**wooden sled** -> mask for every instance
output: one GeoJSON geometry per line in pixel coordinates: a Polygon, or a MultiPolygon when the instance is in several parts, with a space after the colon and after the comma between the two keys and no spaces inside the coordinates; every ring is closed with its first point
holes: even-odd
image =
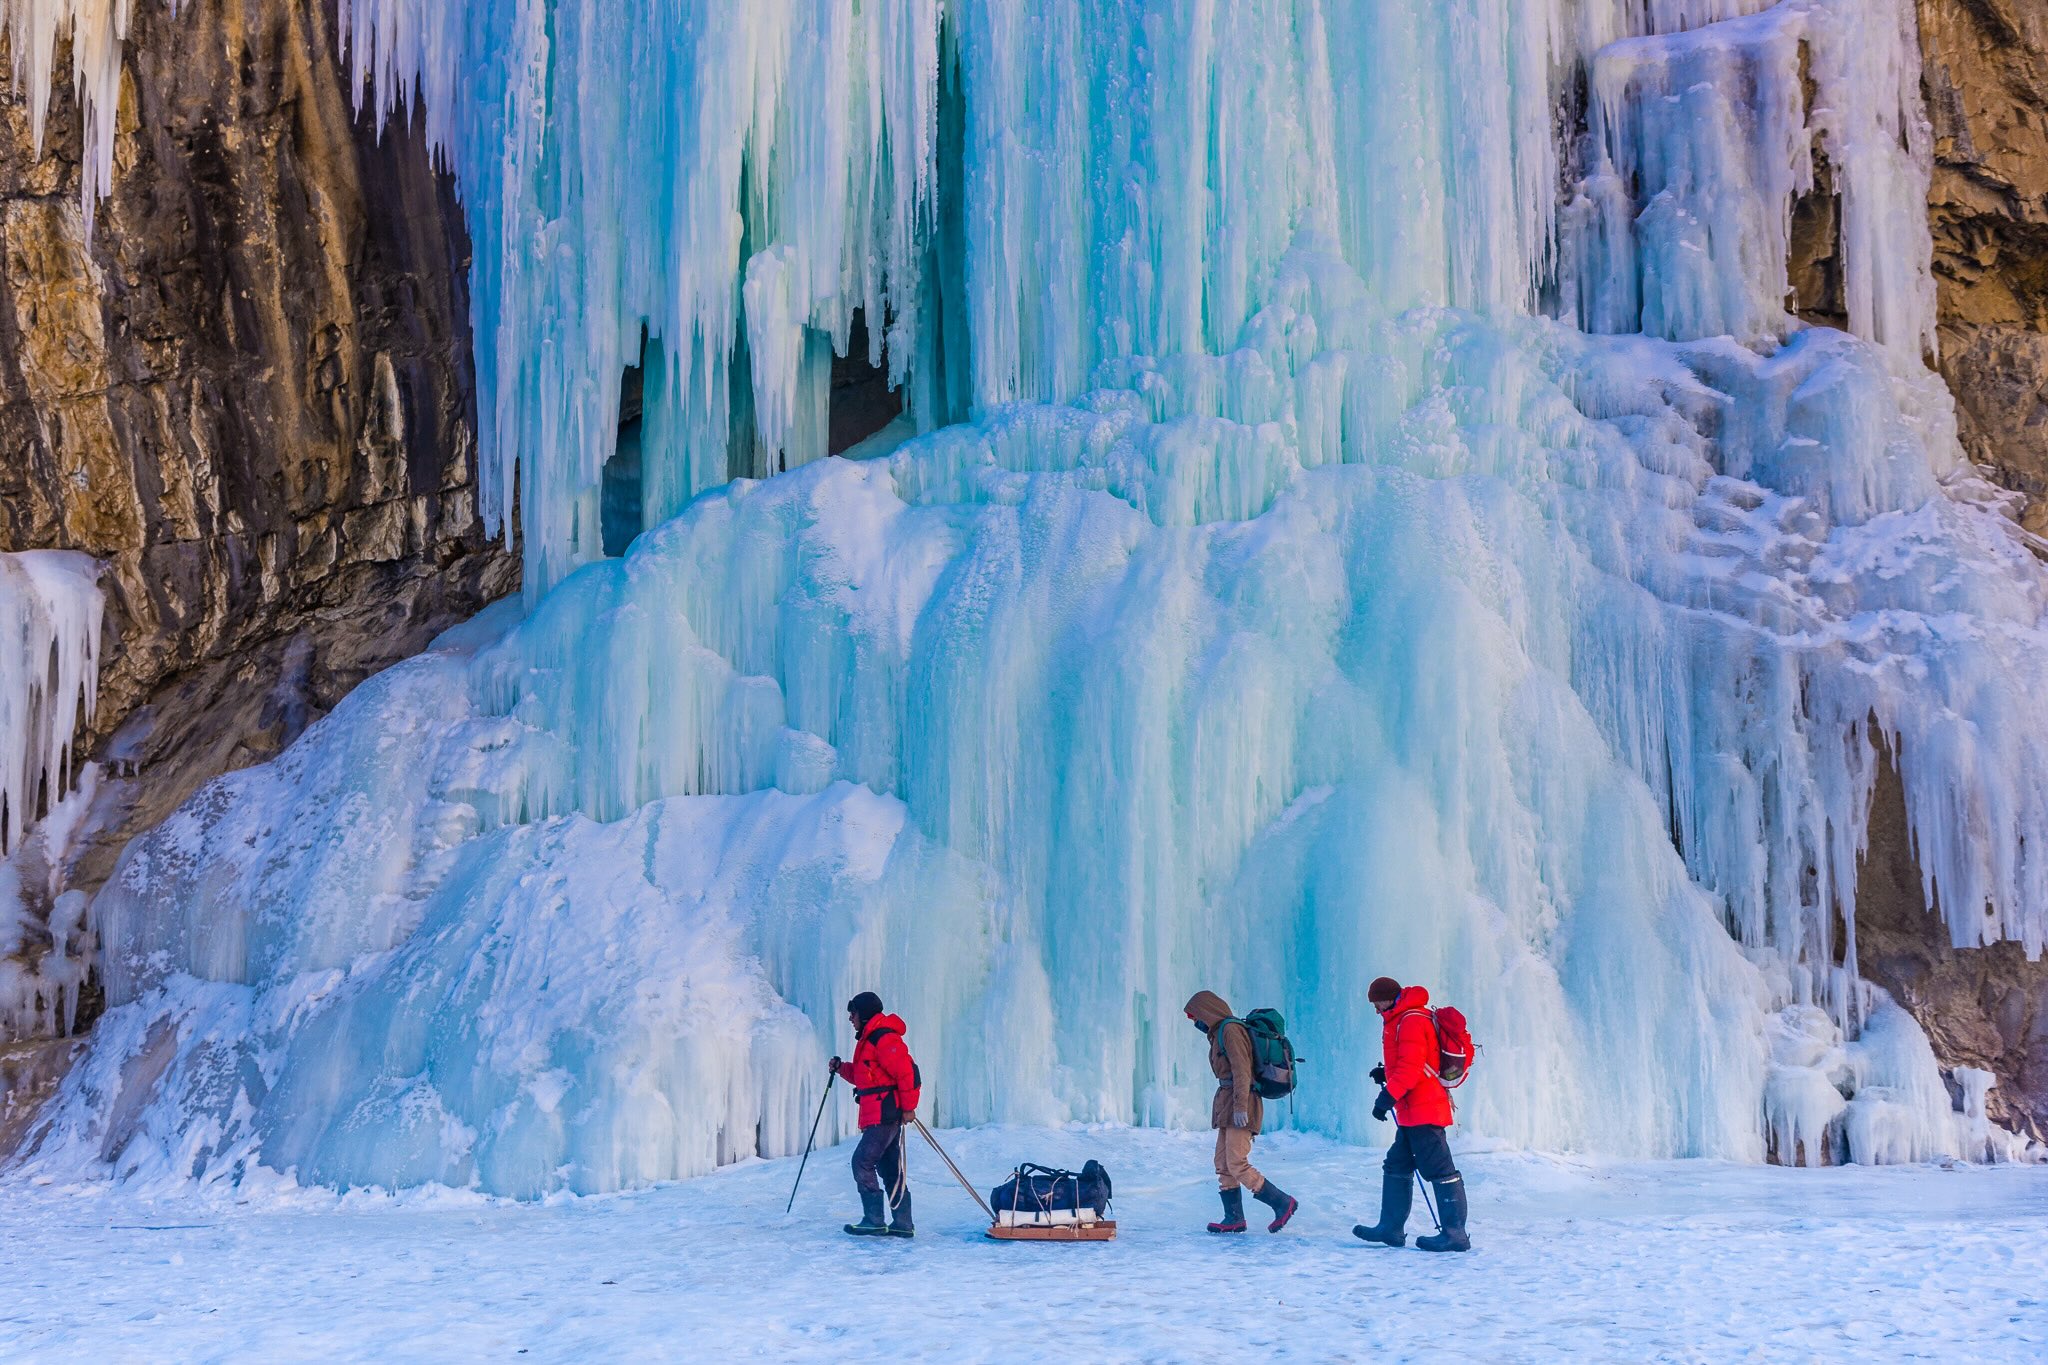
{"type": "Polygon", "coordinates": [[[992,1224],[987,1231],[988,1238],[1002,1240],[1069,1242],[1112,1240],[1116,1235],[1117,1223],[1113,1220],[1102,1220],[1093,1222],[1029,1226],[1007,1226],[992,1224]]]}

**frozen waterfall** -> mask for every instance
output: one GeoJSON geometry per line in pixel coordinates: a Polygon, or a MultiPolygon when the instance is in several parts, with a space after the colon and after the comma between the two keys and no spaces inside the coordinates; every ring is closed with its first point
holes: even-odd
{"type": "Polygon", "coordinates": [[[412,104],[458,177],[476,251],[473,301],[488,514],[519,509],[529,591],[363,686],[275,763],[220,779],[128,852],[94,906],[112,1008],[48,1114],[31,1162],[187,1179],[271,1169],[326,1183],[604,1190],[797,1147],[844,998],[873,987],[909,1020],[937,1118],[1201,1122],[1211,1079],[1177,1006],[1195,984],[1285,1010],[1310,1065],[1293,1122],[1367,1141],[1377,1030],[1361,986],[1384,971],[1464,1006],[1485,1049],[1460,1121],[1512,1143],[1636,1154],[1982,1156],[1984,1115],[1956,1113],[1918,1027],[1853,974],[1854,889],[1881,739],[1898,757],[1928,893],[1959,944],[2048,939],[2048,568],[1956,446],[1949,395],[1929,371],[1928,142],[1907,0],[1048,0],[770,0],[743,6],[528,0],[343,0],[352,57],[381,113],[412,104]],[[824,459],[817,412],[857,309],[920,434],[872,459],[824,459]],[[1849,333],[1788,315],[1787,234],[1823,155],[1841,197],[1849,333]],[[600,560],[599,493],[625,366],[645,362],[643,525],[624,559],[600,560]]]}
{"type": "Polygon", "coordinates": [[[68,1033],[79,1009],[79,992],[91,959],[83,892],[65,892],[50,874],[84,811],[96,773],[91,764],[76,775],[83,790],[74,790],[76,732],[91,718],[96,700],[103,610],[98,564],[85,554],[57,551],[0,554],[0,1043],[28,1036],[68,1033]]]}

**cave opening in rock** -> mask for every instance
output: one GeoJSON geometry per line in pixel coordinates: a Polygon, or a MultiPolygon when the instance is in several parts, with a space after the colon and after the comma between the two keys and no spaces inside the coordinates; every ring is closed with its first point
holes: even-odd
{"type": "Polygon", "coordinates": [[[903,393],[888,383],[887,355],[878,351],[879,363],[870,359],[870,341],[864,309],[853,310],[846,353],[833,359],[828,404],[828,454],[844,454],[892,424],[904,411],[903,393]]]}
{"type": "Polygon", "coordinates": [[[1849,330],[1842,244],[1842,205],[1835,169],[1825,153],[1817,151],[1814,157],[1814,182],[1811,190],[1795,198],[1788,241],[1788,280],[1787,311],[1811,324],[1849,330]]]}

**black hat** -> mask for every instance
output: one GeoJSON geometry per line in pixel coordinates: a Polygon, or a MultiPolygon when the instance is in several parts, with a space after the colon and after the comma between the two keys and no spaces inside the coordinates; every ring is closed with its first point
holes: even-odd
{"type": "Polygon", "coordinates": [[[853,997],[847,1004],[847,1009],[858,1025],[863,1026],[870,1020],[883,1012],[883,1004],[879,996],[872,992],[862,992],[853,997]]]}
{"type": "Polygon", "coordinates": [[[1368,990],[1368,1001],[1373,1004],[1386,1003],[1390,1004],[1397,1000],[1401,992],[1401,985],[1390,977],[1381,976],[1372,982],[1368,990]]]}

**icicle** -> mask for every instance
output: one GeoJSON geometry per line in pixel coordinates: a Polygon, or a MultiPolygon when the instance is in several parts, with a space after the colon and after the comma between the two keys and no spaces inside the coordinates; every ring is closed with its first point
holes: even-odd
{"type": "Polygon", "coordinates": [[[85,764],[77,788],[60,803],[19,848],[0,861],[0,1041],[69,1035],[75,1027],[82,989],[96,962],[96,942],[84,925],[89,899],[83,891],[65,888],[64,881],[97,786],[97,765],[85,764]]]}
{"type": "Polygon", "coordinates": [[[59,871],[98,780],[95,764],[82,764],[74,790],[72,746],[78,729],[90,721],[96,701],[103,600],[98,584],[99,566],[91,557],[74,552],[36,551],[0,555],[0,1040],[69,1034],[78,1009],[78,994],[92,963],[92,944],[80,931],[86,899],[60,885],[59,871]]]}
{"type": "Polygon", "coordinates": [[[123,45],[128,31],[133,0],[0,0],[0,20],[6,24],[16,87],[25,92],[35,155],[44,151],[48,108],[58,44],[68,38],[71,45],[73,86],[81,113],[81,206],[88,236],[94,223],[98,204],[111,188],[123,45]]]}
{"type": "Polygon", "coordinates": [[[518,480],[531,598],[591,554],[575,510],[606,456],[621,342],[645,328],[667,355],[666,436],[645,446],[663,516],[726,474],[707,454],[735,430],[727,372],[745,335],[753,368],[746,396],[770,468],[803,463],[814,451],[787,448],[797,415],[791,374],[820,365],[818,333],[843,346],[855,307],[887,343],[892,381],[908,385],[922,426],[1020,399],[1066,399],[1086,390],[1103,362],[1233,348],[1302,231],[1385,255],[1372,280],[1392,301],[1454,303],[1506,314],[1526,306],[1549,259],[1557,157],[1551,134],[1553,80],[1565,61],[1557,0],[1482,0],[1374,17],[1379,8],[1285,0],[1185,7],[1154,0],[1108,8],[995,0],[858,6],[781,0],[651,25],[623,15],[544,21],[542,0],[494,0],[460,9],[403,0],[343,0],[343,24],[363,90],[387,114],[418,93],[431,138],[459,177],[476,247],[475,307],[484,422],[483,512],[495,526],[518,480]],[[957,117],[957,145],[943,158],[943,119],[957,117]]]}
{"type": "Polygon", "coordinates": [[[69,552],[39,551],[0,556],[0,808],[0,848],[13,849],[45,806],[54,806],[70,786],[71,744],[77,729],[91,718],[96,701],[103,598],[97,585],[98,565],[88,556],[69,552]]]}
{"type": "Polygon", "coordinates": [[[1777,4],[1720,2],[1609,10],[1586,31],[1601,44],[1591,59],[1587,173],[1559,222],[1561,295],[1582,326],[1605,332],[1643,331],[1677,340],[1723,335],[1754,343],[1786,333],[1787,262],[1794,198],[1813,189],[1815,152],[1830,159],[1841,196],[1847,310],[1850,330],[1889,348],[1910,371],[1935,346],[1931,245],[1923,192],[1932,167],[1931,134],[1921,102],[1919,45],[1913,10],[1907,0],[1787,0],[1777,4]],[[1635,214],[1633,233],[1619,229],[1623,211],[1635,214]]]}

